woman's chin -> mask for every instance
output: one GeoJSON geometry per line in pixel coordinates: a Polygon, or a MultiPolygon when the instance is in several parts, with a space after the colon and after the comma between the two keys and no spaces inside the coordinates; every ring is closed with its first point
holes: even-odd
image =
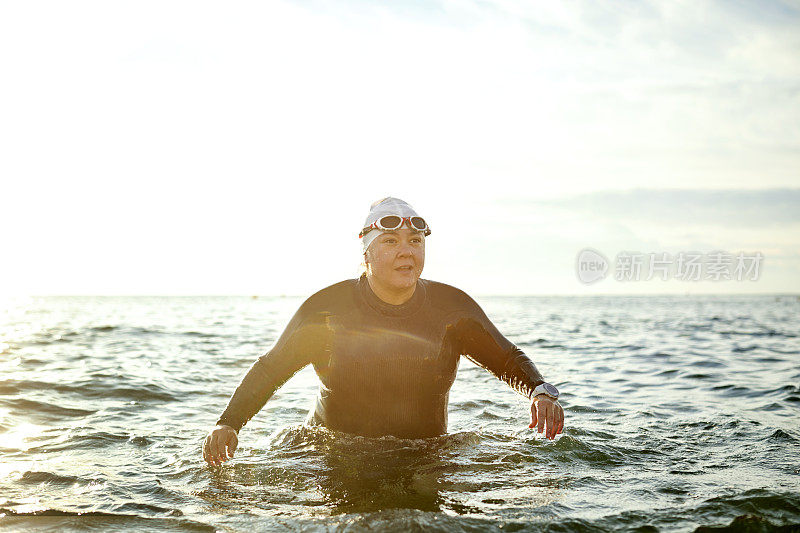
{"type": "Polygon", "coordinates": [[[399,270],[394,273],[393,277],[394,285],[400,288],[408,288],[416,284],[417,280],[420,274],[413,270],[399,270]]]}

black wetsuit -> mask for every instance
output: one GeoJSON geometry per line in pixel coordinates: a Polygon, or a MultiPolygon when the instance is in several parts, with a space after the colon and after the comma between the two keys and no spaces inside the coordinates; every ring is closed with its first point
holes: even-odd
{"type": "Polygon", "coordinates": [[[501,335],[476,302],[464,292],[446,284],[420,279],[410,300],[400,305],[387,304],[376,296],[363,276],[331,285],[309,297],[300,307],[272,349],[254,363],[235,392],[218,422],[238,430],[257,413],[280,386],[307,364],[313,364],[321,383],[315,407],[309,421],[340,431],[367,436],[393,435],[405,438],[422,438],[446,433],[449,391],[455,379],[460,355],[465,355],[529,398],[535,386],[545,381],[534,364],[522,351],[501,335]]]}

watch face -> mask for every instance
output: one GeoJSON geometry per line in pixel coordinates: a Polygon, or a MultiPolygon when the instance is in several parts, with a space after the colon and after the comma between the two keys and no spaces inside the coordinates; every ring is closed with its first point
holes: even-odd
{"type": "Polygon", "coordinates": [[[556,387],[549,383],[544,383],[543,386],[546,392],[552,396],[556,397],[560,394],[556,387]]]}

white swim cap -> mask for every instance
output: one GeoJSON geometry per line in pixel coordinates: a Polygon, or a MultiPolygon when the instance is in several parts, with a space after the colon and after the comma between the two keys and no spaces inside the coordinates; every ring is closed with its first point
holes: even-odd
{"type": "MultiPolygon", "coordinates": [[[[398,215],[402,217],[406,217],[419,216],[413,208],[406,202],[400,199],[391,197],[387,197],[373,203],[364,224],[365,228],[377,221],[382,217],[388,215],[398,215]]],[[[373,229],[362,237],[362,251],[365,253],[374,239],[386,232],[379,229],[373,229]]]]}

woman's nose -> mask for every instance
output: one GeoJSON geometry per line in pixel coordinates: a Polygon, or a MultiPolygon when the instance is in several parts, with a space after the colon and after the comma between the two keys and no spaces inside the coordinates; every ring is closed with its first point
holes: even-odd
{"type": "Polygon", "coordinates": [[[413,256],[415,252],[415,250],[413,246],[409,244],[404,244],[403,246],[402,244],[399,253],[399,255],[404,256],[413,256]]]}

